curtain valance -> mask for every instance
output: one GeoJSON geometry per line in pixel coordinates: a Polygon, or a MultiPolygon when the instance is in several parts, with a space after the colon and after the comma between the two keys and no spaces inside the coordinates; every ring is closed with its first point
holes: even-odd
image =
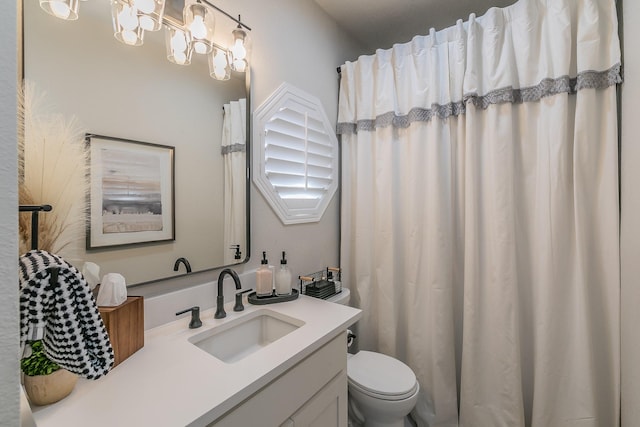
{"type": "Polygon", "coordinates": [[[560,93],[573,93],[584,88],[603,88],[622,82],[615,0],[521,0],[508,8],[493,8],[481,17],[470,16],[467,22],[458,21],[457,25],[438,32],[432,29],[428,36],[417,36],[411,41],[344,64],[341,68],[338,133],[350,133],[387,126],[406,127],[415,121],[427,121],[435,117],[444,118],[465,113],[468,103],[486,109],[490,104],[529,102],[560,93]]]}

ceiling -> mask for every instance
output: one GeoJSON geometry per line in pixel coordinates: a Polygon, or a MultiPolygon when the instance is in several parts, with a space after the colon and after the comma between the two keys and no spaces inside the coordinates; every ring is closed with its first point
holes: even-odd
{"type": "Polygon", "coordinates": [[[440,30],[455,24],[459,18],[466,22],[471,12],[481,17],[490,7],[503,7],[513,4],[517,0],[313,0],[324,10],[343,28],[363,44],[369,53],[374,53],[376,48],[388,49],[395,43],[402,43],[410,41],[415,35],[427,35],[431,27],[440,30]]]}

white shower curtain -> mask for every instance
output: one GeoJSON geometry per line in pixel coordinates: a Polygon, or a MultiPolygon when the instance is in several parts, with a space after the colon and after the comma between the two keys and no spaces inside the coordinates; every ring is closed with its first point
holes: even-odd
{"type": "Polygon", "coordinates": [[[224,116],[223,121],[223,129],[221,153],[224,158],[224,225],[224,265],[236,263],[234,245],[240,245],[240,251],[246,256],[246,217],[245,213],[246,199],[246,99],[243,98],[223,105],[224,116]]]}
{"type": "Polygon", "coordinates": [[[338,126],[343,146],[342,219],[342,266],[355,303],[364,310],[358,334],[360,348],[380,351],[405,361],[415,372],[423,389],[414,414],[420,425],[480,427],[560,426],[609,427],[619,425],[619,294],[617,120],[615,84],[620,82],[620,53],[614,0],[522,0],[506,9],[491,8],[486,15],[458,25],[343,65],[338,126]]]}

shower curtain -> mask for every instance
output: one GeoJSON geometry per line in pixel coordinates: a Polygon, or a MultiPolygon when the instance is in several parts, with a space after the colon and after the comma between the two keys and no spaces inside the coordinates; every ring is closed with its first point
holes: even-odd
{"type": "Polygon", "coordinates": [[[619,238],[616,85],[621,81],[615,0],[522,0],[504,9],[492,8],[484,15],[413,40],[342,65],[338,124],[343,154],[341,261],[345,284],[352,290],[352,301],[365,312],[358,326],[359,348],[383,352],[406,362],[416,373],[422,389],[413,415],[420,426],[508,427],[535,426],[609,427],[619,425],[619,238]]]}
{"type": "Polygon", "coordinates": [[[224,171],[224,232],[223,249],[225,265],[236,263],[234,245],[240,245],[240,252],[246,252],[246,219],[245,215],[246,195],[246,99],[243,98],[223,105],[224,116],[223,121],[223,131],[221,147],[221,153],[223,157],[224,171]]]}

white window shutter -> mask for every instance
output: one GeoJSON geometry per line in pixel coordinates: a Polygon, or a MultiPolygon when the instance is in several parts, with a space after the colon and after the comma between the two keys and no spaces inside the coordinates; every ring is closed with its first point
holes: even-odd
{"type": "Polygon", "coordinates": [[[319,221],[336,191],[338,182],[338,142],[335,134],[318,99],[284,82],[255,112],[254,117],[254,135],[253,178],[256,185],[285,225],[289,224],[319,221]]]}

